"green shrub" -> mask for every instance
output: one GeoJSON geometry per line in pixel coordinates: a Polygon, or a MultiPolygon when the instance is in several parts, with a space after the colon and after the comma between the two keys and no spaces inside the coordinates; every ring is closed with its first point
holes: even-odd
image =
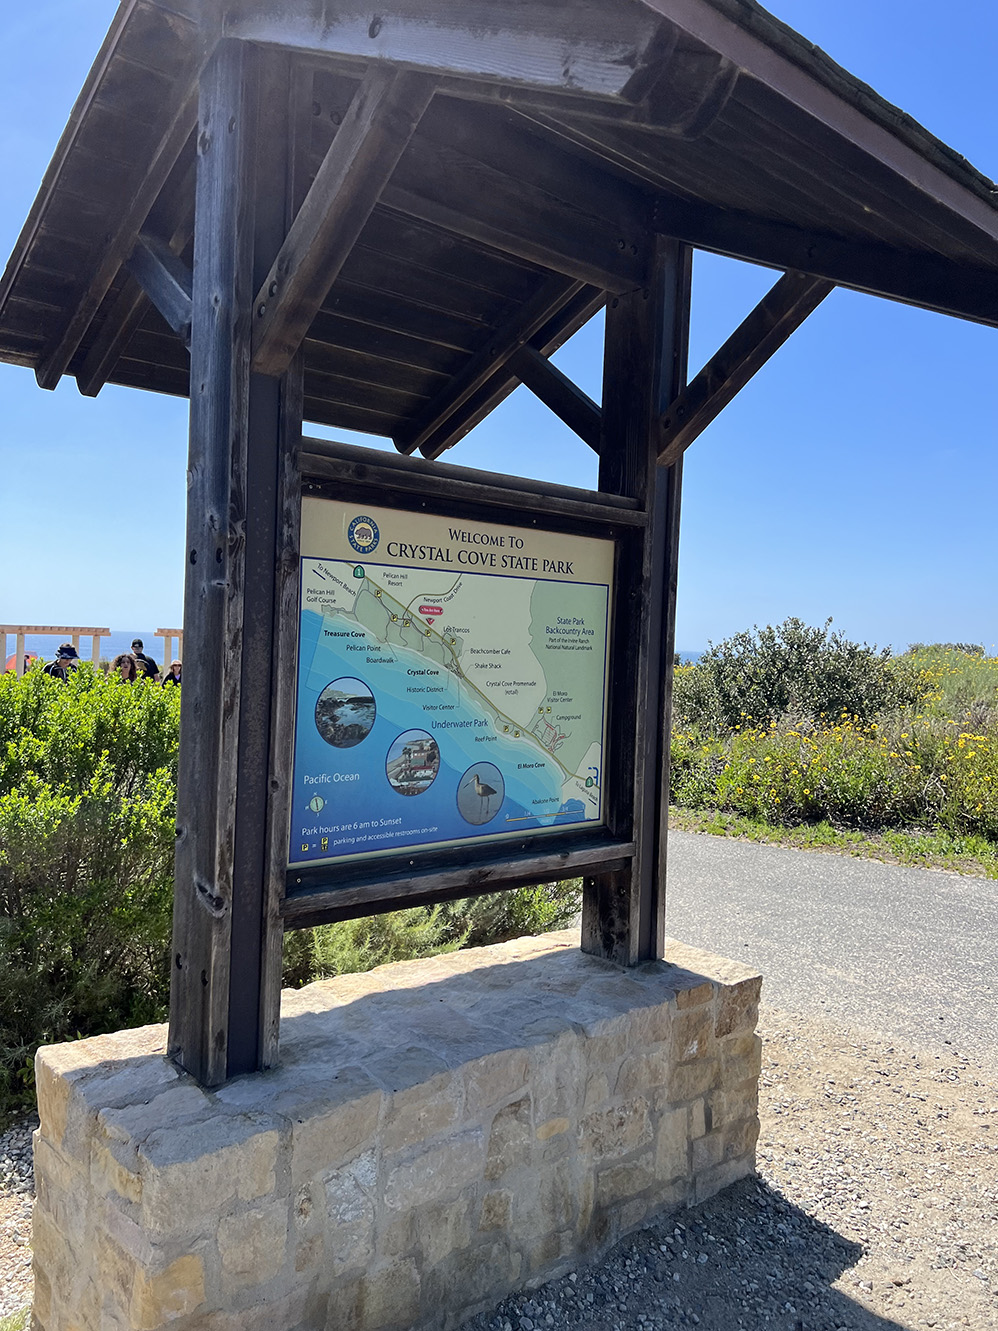
{"type": "Polygon", "coordinates": [[[708,649],[694,665],[677,670],[674,698],[674,716],[677,724],[718,734],[783,718],[798,720],[840,716],[844,711],[865,721],[884,711],[913,704],[919,694],[917,670],[901,666],[890,657],[890,651],[853,643],[837,633],[830,633],[831,618],[820,628],[809,627],[797,618],[788,618],[783,624],[740,633],[708,649]]]}
{"type": "Polygon", "coordinates": [[[439,906],[411,908],[290,933],[284,940],[284,984],[295,987],[340,974],[364,971],[387,962],[414,959],[466,947],[491,945],[518,937],[546,932],[569,924],[581,908],[581,880],[567,880],[546,885],[484,895],[439,906]]]}
{"type": "Polygon", "coordinates": [[[161,1019],[168,997],[179,697],[150,685],[128,685],[83,665],[66,684],[35,669],[19,680],[12,674],[0,675],[0,1112],[28,1098],[32,1089],[29,1061],[37,1045],[161,1019]]]}

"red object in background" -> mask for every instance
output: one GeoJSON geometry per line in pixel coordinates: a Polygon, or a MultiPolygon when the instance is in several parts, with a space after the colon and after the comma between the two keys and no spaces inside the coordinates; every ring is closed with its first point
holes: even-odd
{"type": "Polygon", "coordinates": [[[442,614],[442,607],[430,605],[421,605],[419,608],[419,613],[424,616],[436,616],[442,614]]]}
{"type": "MultiPolygon", "coordinates": [[[[5,667],[5,671],[16,671],[16,652],[7,659],[5,667]]],[[[25,658],[26,666],[38,659],[38,654],[31,652],[25,652],[25,658]]]]}

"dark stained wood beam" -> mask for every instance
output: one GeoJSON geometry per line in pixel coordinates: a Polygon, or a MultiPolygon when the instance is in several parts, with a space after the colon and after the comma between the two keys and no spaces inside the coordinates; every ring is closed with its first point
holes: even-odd
{"type": "Polygon", "coordinates": [[[286,371],[368,219],[433,94],[434,86],[429,77],[375,64],[358,89],[282,247],[256,297],[253,336],[253,369],[273,377],[286,371]]]}
{"type": "Polygon", "coordinates": [[[170,174],[197,121],[197,101],[192,89],[180,99],[179,109],[171,120],[153,154],[145,177],[116,218],[116,223],[101,256],[91,269],[89,278],[71,309],[59,334],[50,345],[36,371],[36,378],[41,388],[54,389],[79,347],[121,267],[133,250],[139,233],[170,174]]]}
{"type": "MultiPolygon", "coordinates": [[[[91,340],[76,374],[78,390],[85,396],[96,397],[110,377],[140,326],[149,306],[149,298],[136,279],[126,274],[110,307],[101,320],[99,329],[91,340]]],[[[193,240],[194,223],[192,202],[196,188],[197,154],[194,150],[185,168],[178,170],[165,186],[148,220],[148,229],[168,238],[168,246],[173,255],[181,255],[193,240]]]]}
{"type": "Polygon", "coordinates": [[[461,369],[448,384],[410,424],[396,435],[394,441],[399,453],[410,454],[423,447],[433,434],[462,408],[477,390],[545,325],[553,314],[579,293],[583,284],[561,277],[552,277],[546,281],[536,295],[516,312],[461,369]]]}
{"type": "MultiPolygon", "coordinates": [[[[507,363],[495,370],[475,393],[470,396],[461,409],[446,419],[427,438],[420,450],[424,457],[434,460],[461,440],[519,386],[520,381],[507,363]]],[[[606,293],[587,285],[557,310],[543,327],[530,341],[529,345],[546,357],[553,354],[604,306],[606,293]]]]}
{"type": "MultiPolygon", "coordinates": [[[[645,7],[661,14],[665,20],[739,69],[742,77],[759,83],[867,155],[870,174],[892,177],[899,202],[904,194],[923,204],[929,197],[973,225],[993,241],[998,240],[998,215],[991,200],[986,200],[962,182],[939,161],[932,160],[931,138],[925,131],[909,131],[883,123],[857,104],[852,78],[833,68],[822,77],[813,71],[812,49],[796,34],[777,29],[767,14],[750,24],[739,6],[727,5],[728,14],[713,0],[642,0],[645,7]]],[[[800,267],[788,262],[786,268],[800,267]]]]}
{"type": "Polygon", "coordinates": [[[835,287],[829,280],[789,272],[780,279],[679,396],[671,403],[662,419],[659,443],[659,464],[671,466],[835,287]]]}
{"type": "Polygon", "coordinates": [[[189,348],[192,312],[192,297],[193,275],[185,262],[174,253],[166,242],[151,233],[141,233],[126,267],[167,323],[189,348]]]}
{"type": "Polygon", "coordinates": [[[590,0],[538,0],[531,4],[496,4],[494,0],[462,0],[462,4],[427,4],[425,0],[398,0],[379,12],[364,0],[267,0],[266,4],[231,5],[221,22],[223,34],[269,45],[279,45],[326,56],[397,62],[433,71],[446,70],[466,78],[482,78],[607,97],[625,96],[647,67],[655,67],[662,58],[661,19],[641,4],[621,7],[608,24],[604,7],[590,0]]]}
{"type": "Polygon", "coordinates": [[[664,196],[656,203],[655,224],[660,233],[676,237],[702,249],[771,267],[823,277],[834,284],[991,326],[998,326],[998,272],[959,265],[934,254],[905,251],[819,233],[664,196]]]}
{"type": "Polygon", "coordinates": [[[600,407],[544,356],[528,344],[520,348],[509,360],[509,367],[525,385],[594,451],[599,452],[602,423],[602,415],[600,407]]]}
{"type": "Polygon", "coordinates": [[[540,138],[530,138],[527,157],[518,159],[508,148],[501,124],[495,124],[474,150],[459,128],[431,139],[422,130],[406,152],[383,196],[383,203],[399,212],[527,262],[618,294],[645,283],[643,240],[651,225],[651,209],[645,197],[631,185],[588,170],[567,154],[547,148],[540,138]]]}

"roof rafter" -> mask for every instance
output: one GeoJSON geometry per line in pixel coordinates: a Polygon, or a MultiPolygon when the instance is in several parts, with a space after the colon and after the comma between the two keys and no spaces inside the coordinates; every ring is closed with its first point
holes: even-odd
{"type": "Polygon", "coordinates": [[[409,454],[422,447],[441,426],[463,407],[477,390],[545,325],[555,313],[580,292],[584,284],[561,277],[553,277],[548,279],[532,299],[515,311],[502,327],[496,330],[486,343],[451,380],[419,416],[394,437],[398,452],[409,454]]]}
{"type": "Polygon", "coordinates": [[[259,372],[276,376],[286,371],[369,217],[433,95],[434,85],[428,76],[402,71],[390,66],[373,65],[359,87],[254,303],[253,366],[259,372]]]}
{"type": "Polygon", "coordinates": [[[910,252],[863,241],[848,240],[664,196],[656,203],[656,226],[660,232],[691,243],[698,248],[784,270],[790,270],[825,278],[834,284],[992,326],[998,326],[998,271],[972,268],[926,252],[910,252]]]}
{"type": "Polygon", "coordinates": [[[396,61],[414,67],[460,75],[607,97],[628,96],[629,89],[641,84],[646,65],[661,66],[663,55],[660,17],[636,3],[620,7],[609,24],[604,6],[589,0],[536,0],[531,5],[513,4],[498,5],[492,0],[465,0],[459,5],[441,3],[435,8],[422,0],[395,0],[389,9],[375,13],[365,0],[245,0],[225,13],[219,35],[293,47],[301,51],[364,60],[396,61]]]}
{"type": "Polygon", "coordinates": [[[133,249],[139,233],[197,122],[197,102],[193,85],[180,100],[179,108],[171,119],[154,151],[146,173],[116,221],[116,225],[77,300],[69,312],[60,332],[50,345],[36,372],[37,381],[42,388],[54,389],[74,356],[121,267],[133,249]]]}
{"type": "MultiPolygon", "coordinates": [[[[507,363],[497,367],[484,381],[479,389],[468,397],[461,408],[443,420],[426,438],[420,449],[424,457],[434,460],[459,441],[498,406],[522,382],[507,363]]],[[[606,302],[606,293],[591,286],[585,286],[558,308],[527,344],[544,356],[552,355],[597,313],[606,302]]]]}
{"type": "Polygon", "coordinates": [[[670,406],[661,421],[658,462],[664,466],[671,466],[834,288],[832,282],[798,273],[785,273],[670,406]]]}

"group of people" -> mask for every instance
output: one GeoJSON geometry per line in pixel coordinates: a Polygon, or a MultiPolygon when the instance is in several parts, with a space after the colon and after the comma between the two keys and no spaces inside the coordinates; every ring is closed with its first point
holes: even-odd
{"type": "MultiPolygon", "coordinates": [[[[159,668],[154,659],[144,653],[142,639],[134,639],[130,653],[122,653],[115,657],[111,666],[111,673],[117,674],[123,681],[130,682],[145,679],[165,687],[181,685],[182,664],[180,660],[172,660],[168,671],[161,678],[159,668]]],[[[75,668],[79,660],[77,651],[71,643],[64,643],[59,647],[55,659],[44,667],[44,672],[65,682],[68,678],[69,672],[75,668]]]]}

